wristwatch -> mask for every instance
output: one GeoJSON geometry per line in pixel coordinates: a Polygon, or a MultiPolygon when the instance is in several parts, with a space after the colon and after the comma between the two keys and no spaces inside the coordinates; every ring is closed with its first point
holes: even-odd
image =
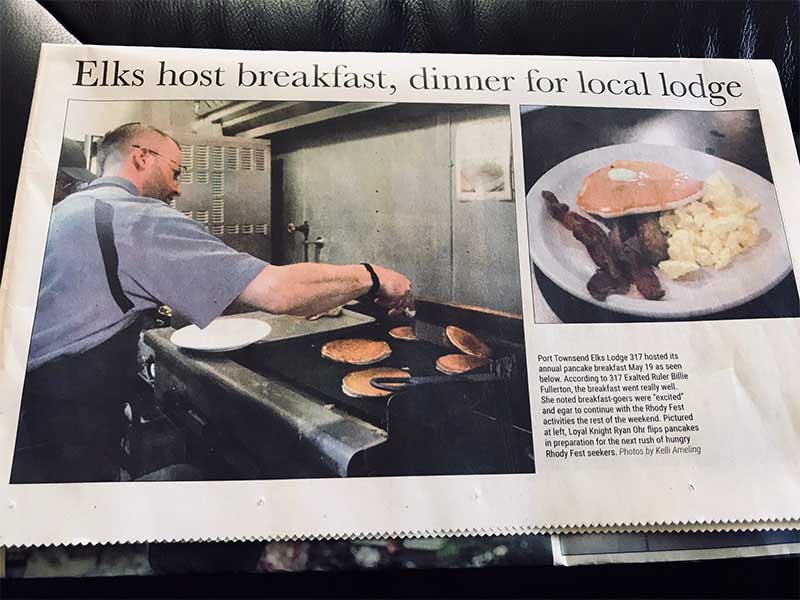
{"type": "Polygon", "coordinates": [[[372,300],[376,298],[381,285],[380,280],[377,274],[372,266],[368,263],[361,263],[362,267],[363,265],[370,274],[372,280],[372,284],[368,292],[359,298],[361,299],[372,300]]]}

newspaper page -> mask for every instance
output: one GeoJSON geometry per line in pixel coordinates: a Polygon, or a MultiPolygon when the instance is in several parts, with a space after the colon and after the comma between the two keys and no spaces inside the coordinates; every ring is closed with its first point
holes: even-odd
{"type": "Polygon", "coordinates": [[[630,563],[680,561],[794,555],[800,554],[800,531],[781,531],[713,532],[638,533],[551,535],[554,565],[570,566],[588,564],[630,563]]]}
{"type": "Polygon", "coordinates": [[[43,45],[0,297],[0,545],[161,541],[510,534],[605,529],[779,527],[798,518],[800,387],[791,372],[798,346],[798,300],[792,259],[800,249],[800,209],[791,199],[800,171],[775,67],[764,61],[257,52],[43,45]]]}

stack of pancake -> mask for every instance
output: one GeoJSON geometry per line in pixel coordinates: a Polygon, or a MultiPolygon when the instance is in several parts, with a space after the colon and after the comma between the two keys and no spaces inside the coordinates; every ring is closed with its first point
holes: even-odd
{"type": "Polygon", "coordinates": [[[449,375],[459,375],[488,365],[492,352],[491,348],[476,336],[465,330],[455,326],[448,326],[444,332],[449,342],[463,353],[446,355],[439,358],[436,363],[437,370],[449,375]]]}

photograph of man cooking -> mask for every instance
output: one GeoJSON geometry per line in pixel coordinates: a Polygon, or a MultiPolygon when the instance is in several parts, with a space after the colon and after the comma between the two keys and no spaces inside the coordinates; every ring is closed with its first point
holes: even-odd
{"type": "Polygon", "coordinates": [[[533,472],[533,463],[513,196],[510,189],[510,124],[508,107],[233,101],[70,102],[33,327],[10,483],[260,479],[533,472]],[[484,132],[490,142],[477,155],[474,143],[484,132]]]}

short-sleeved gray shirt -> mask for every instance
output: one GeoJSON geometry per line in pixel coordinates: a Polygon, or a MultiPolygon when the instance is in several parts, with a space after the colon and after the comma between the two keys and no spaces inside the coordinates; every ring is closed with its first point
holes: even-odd
{"type": "Polygon", "coordinates": [[[141,312],[165,304],[200,327],[205,327],[234,301],[267,264],[249,254],[237,252],[206,231],[204,226],[155,199],[140,196],[136,186],[126,179],[114,177],[96,179],[90,189],[71,195],[54,208],[49,229],[28,364],[29,371],[60,356],[82,353],[105,341],[131,324],[141,312]],[[113,231],[118,260],[118,275],[123,291],[133,304],[133,309],[124,314],[111,293],[95,227],[95,201],[104,202],[113,208],[113,231]]]}

